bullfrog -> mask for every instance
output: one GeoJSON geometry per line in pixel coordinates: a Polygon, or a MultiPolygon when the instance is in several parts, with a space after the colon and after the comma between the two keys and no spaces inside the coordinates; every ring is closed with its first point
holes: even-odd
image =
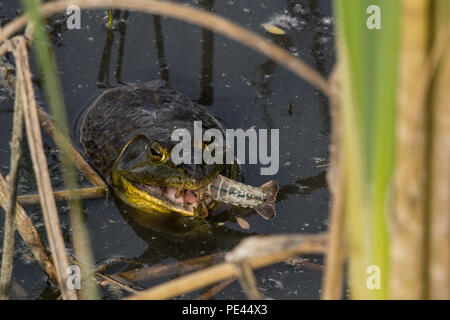
{"type": "MultiPolygon", "coordinates": [[[[208,163],[191,161],[187,163],[173,163],[171,154],[178,141],[172,141],[172,133],[177,129],[185,129],[194,137],[194,123],[201,120],[202,130],[216,129],[223,133],[223,129],[219,122],[201,106],[193,102],[183,95],[175,91],[166,81],[154,80],[149,82],[119,86],[105,91],[95,98],[85,110],[80,129],[80,141],[87,158],[112,188],[115,195],[128,205],[144,211],[168,213],[172,212],[191,217],[204,217],[219,204],[215,199],[235,205],[241,204],[245,207],[252,207],[266,219],[271,219],[275,215],[274,206],[278,185],[273,182],[263,185],[262,189],[247,187],[243,184],[233,185],[232,181],[237,177],[237,167],[233,164],[208,163]],[[206,188],[212,183],[222,187],[210,193],[211,188],[206,188]]],[[[192,146],[204,149],[213,141],[203,141],[202,146],[192,146]]]]}
{"type": "MultiPolygon", "coordinates": [[[[197,206],[198,190],[205,186],[220,173],[231,175],[230,165],[222,164],[174,164],[171,159],[171,151],[177,142],[171,140],[171,134],[177,127],[189,130],[193,137],[194,121],[201,121],[204,129],[214,128],[224,131],[218,121],[204,109],[173,89],[168,83],[161,80],[155,80],[146,83],[123,85],[105,91],[93,100],[84,113],[80,129],[80,141],[84,152],[91,163],[113,189],[115,195],[128,204],[143,210],[165,212],[163,213],[176,212],[186,216],[200,216],[205,214],[204,207],[197,206]]],[[[208,212],[216,205],[209,196],[205,200],[208,212]]]]}

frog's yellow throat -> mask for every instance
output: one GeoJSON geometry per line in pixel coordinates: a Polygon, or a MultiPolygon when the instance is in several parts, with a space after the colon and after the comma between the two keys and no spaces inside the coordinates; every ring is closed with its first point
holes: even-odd
{"type": "MultiPolygon", "coordinates": [[[[112,179],[113,189],[116,196],[126,203],[142,211],[168,213],[175,212],[188,217],[204,217],[203,208],[198,208],[196,203],[188,205],[174,202],[164,196],[163,194],[151,191],[159,188],[154,186],[147,186],[131,182],[121,175],[117,173],[112,173],[112,179]]],[[[212,203],[208,204],[207,208],[208,212],[212,210],[216,207],[217,203],[213,201],[212,203]]]]}

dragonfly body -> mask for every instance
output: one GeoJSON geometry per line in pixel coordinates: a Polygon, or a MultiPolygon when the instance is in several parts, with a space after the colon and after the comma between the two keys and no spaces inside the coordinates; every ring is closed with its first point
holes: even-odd
{"type": "Polygon", "coordinates": [[[272,219],[275,215],[274,205],[279,187],[277,182],[272,180],[264,184],[260,187],[255,187],[238,182],[220,175],[219,174],[206,188],[206,194],[213,198],[214,200],[240,207],[253,208],[266,219],[272,219]]]}

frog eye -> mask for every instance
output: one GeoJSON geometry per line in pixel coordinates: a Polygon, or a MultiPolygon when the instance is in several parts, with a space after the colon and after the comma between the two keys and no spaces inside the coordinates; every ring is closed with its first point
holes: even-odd
{"type": "Polygon", "coordinates": [[[154,141],[150,146],[149,154],[151,159],[155,162],[157,163],[162,162],[165,158],[164,150],[160,143],[156,141],[154,141]]]}

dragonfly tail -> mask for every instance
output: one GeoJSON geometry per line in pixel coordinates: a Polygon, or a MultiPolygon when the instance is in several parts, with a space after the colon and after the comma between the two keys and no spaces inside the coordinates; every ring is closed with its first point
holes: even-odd
{"type": "Polygon", "coordinates": [[[265,202],[255,207],[255,211],[259,214],[264,218],[270,220],[274,218],[276,214],[275,208],[274,204],[276,200],[277,194],[279,190],[279,186],[277,182],[272,180],[265,183],[260,187],[261,191],[266,194],[266,198],[265,202]]]}

